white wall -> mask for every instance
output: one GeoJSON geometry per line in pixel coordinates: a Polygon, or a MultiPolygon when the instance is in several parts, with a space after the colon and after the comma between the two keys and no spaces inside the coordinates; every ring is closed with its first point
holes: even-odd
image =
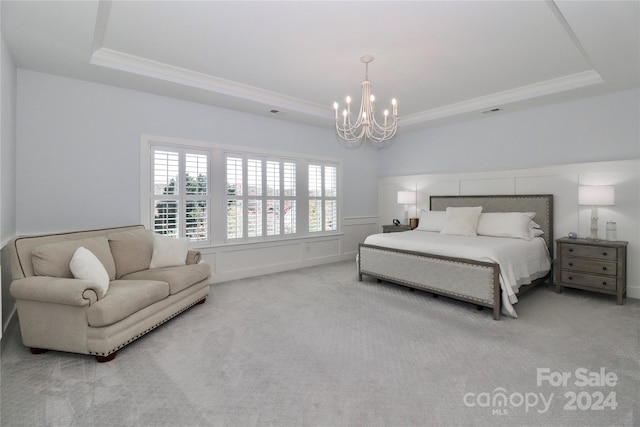
{"type": "Polygon", "coordinates": [[[322,129],[144,93],[18,69],[17,224],[19,234],[69,230],[136,223],[140,223],[139,180],[141,134],[168,136],[286,152],[319,155],[344,159],[344,217],[377,215],[377,184],[376,155],[374,151],[354,151],[341,147],[331,129],[322,129]]]}
{"type": "MultiPolygon", "coordinates": [[[[15,210],[16,198],[15,176],[16,172],[15,158],[16,142],[16,68],[0,32],[0,248],[3,248],[0,255],[3,259],[2,265],[6,256],[5,245],[15,235],[16,227],[16,214],[15,210]]],[[[0,331],[0,338],[6,326],[14,307],[13,301],[8,292],[10,281],[9,268],[0,268],[0,305],[2,324],[0,331]]]]}
{"type": "Polygon", "coordinates": [[[635,89],[616,93],[511,113],[507,107],[496,115],[483,116],[479,119],[405,134],[400,133],[394,146],[384,153],[385,157],[380,167],[380,176],[386,176],[431,173],[467,172],[535,167],[564,164],[640,158],[640,89],[635,89]]]}
{"type": "Polygon", "coordinates": [[[577,232],[581,238],[589,235],[591,207],[578,205],[578,185],[613,185],[615,189],[616,206],[599,207],[599,238],[605,238],[605,221],[615,221],[617,225],[617,238],[629,242],[627,257],[628,297],[640,298],[640,251],[640,159],[621,161],[583,163],[544,167],[498,171],[412,175],[381,178],[379,192],[381,218],[382,224],[389,224],[393,218],[401,217],[404,208],[396,204],[396,195],[398,190],[418,188],[425,200],[418,208],[429,210],[429,195],[530,194],[554,194],[554,238],[565,236],[571,231],[577,232]]]}

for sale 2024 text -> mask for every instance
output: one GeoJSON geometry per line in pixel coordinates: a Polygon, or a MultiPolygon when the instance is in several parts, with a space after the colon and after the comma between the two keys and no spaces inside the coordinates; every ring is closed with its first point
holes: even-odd
{"type": "MultiPolygon", "coordinates": [[[[607,372],[605,368],[601,367],[598,371],[591,371],[585,368],[578,368],[574,371],[553,371],[549,368],[537,368],[536,382],[537,386],[549,385],[553,387],[566,387],[571,385],[577,387],[602,388],[612,388],[616,386],[618,382],[618,377],[616,373],[611,371],[607,372]]],[[[618,405],[616,399],[616,391],[610,391],[606,393],[598,389],[594,391],[590,390],[579,391],[577,392],[572,390],[564,393],[564,397],[567,399],[564,405],[564,410],[604,410],[606,409],[615,410],[618,405]]]]}

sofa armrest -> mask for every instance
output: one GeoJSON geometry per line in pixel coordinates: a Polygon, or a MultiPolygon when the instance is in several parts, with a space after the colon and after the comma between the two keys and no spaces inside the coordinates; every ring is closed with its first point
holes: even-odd
{"type": "Polygon", "coordinates": [[[13,281],[10,288],[10,293],[16,300],[27,300],[75,306],[86,306],[98,300],[97,295],[97,287],[92,281],[67,278],[60,278],[44,276],[31,276],[25,278],[13,281]]]}
{"type": "Polygon", "coordinates": [[[201,255],[200,251],[194,250],[189,250],[187,254],[186,263],[188,265],[194,264],[198,264],[199,263],[201,259],[201,255]]]}

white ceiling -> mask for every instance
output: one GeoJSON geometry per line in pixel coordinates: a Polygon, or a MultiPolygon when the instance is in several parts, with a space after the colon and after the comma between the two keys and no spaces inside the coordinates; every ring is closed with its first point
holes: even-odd
{"type": "Polygon", "coordinates": [[[380,111],[397,97],[400,119],[400,132],[455,120],[483,117],[482,112],[496,108],[509,111],[632,88],[640,87],[640,1],[416,1],[318,2],[296,1],[21,1],[1,0],[2,36],[18,67],[164,95],[328,128],[334,126],[332,104],[350,94],[358,107],[364,67],[359,58],[367,53],[376,57],[369,67],[369,76],[380,111]]]}

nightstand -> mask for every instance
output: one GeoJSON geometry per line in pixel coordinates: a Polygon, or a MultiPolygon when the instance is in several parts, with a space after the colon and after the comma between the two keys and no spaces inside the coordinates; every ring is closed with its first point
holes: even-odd
{"type": "Polygon", "coordinates": [[[383,229],[383,233],[402,232],[411,230],[410,226],[408,225],[384,225],[382,227],[383,229]]]}
{"type": "Polygon", "coordinates": [[[561,292],[562,287],[574,288],[607,294],[616,295],[616,304],[623,304],[623,299],[626,295],[626,249],[629,242],[623,241],[614,241],[560,238],[556,240],[557,246],[557,261],[555,279],[557,292],[561,292]]]}

